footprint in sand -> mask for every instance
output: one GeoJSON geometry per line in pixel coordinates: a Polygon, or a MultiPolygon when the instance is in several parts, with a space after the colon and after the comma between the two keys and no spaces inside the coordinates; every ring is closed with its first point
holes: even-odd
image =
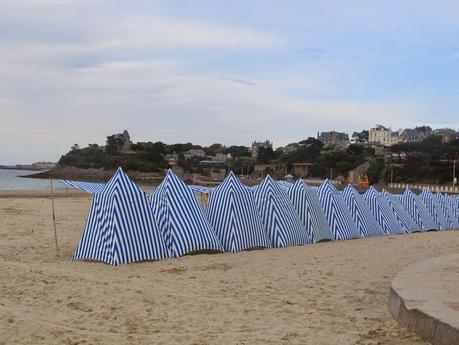
{"type": "Polygon", "coordinates": [[[81,311],[86,312],[91,312],[92,310],[92,308],[87,307],[87,306],[80,302],[71,302],[67,304],[68,307],[72,309],[81,311]]]}

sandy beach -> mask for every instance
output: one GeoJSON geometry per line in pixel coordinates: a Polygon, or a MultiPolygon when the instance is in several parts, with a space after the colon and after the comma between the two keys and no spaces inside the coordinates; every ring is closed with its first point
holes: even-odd
{"type": "Polygon", "coordinates": [[[26,193],[0,195],[0,344],[282,344],[330,344],[393,345],[428,344],[397,325],[387,310],[387,299],[391,280],[403,268],[423,259],[459,252],[459,231],[437,232],[327,243],[282,249],[263,250],[231,254],[189,256],[176,260],[140,263],[115,268],[101,263],[68,261],[78,241],[86,219],[91,197],[84,194],[59,194],[55,199],[60,256],[56,258],[50,199],[38,194],[29,198],[26,193]]]}

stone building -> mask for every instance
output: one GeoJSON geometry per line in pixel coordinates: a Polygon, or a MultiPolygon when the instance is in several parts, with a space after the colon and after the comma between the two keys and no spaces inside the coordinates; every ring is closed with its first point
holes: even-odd
{"type": "Polygon", "coordinates": [[[264,142],[258,142],[256,141],[252,142],[251,152],[251,156],[254,160],[255,159],[258,157],[258,150],[261,148],[273,148],[273,144],[271,141],[267,140],[264,142]]]}
{"type": "Polygon", "coordinates": [[[331,131],[327,131],[329,132],[323,132],[318,135],[318,140],[323,141],[321,142],[326,146],[334,146],[344,148],[348,147],[350,143],[349,136],[347,133],[341,132],[331,131]]]}
{"type": "Polygon", "coordinates": [[[185,152],[184,153],[184,157],[186,160],[190,159],[194,157],[197,157],[202,158],[206,156],[204,150],[202,149],[191,149],[185,152]]]}
{"type": "Polygon", "coordinates": [[[459,132],[449,128],[440,128],[442,129],[437,129],[433,131],[433,134],[441,137],[442,144],[443,143],[448,143],[454,140],[459,140],[459,132]]]}
{"type": "Polygon", "coordinates": [[[216,153],[216,154],[213,159],[214,159],[214,161],[224,162],[228,160],[232,159],[232,157],[230,153],[227,154],[223,153],[216,153]]]}
{"type": "Polygon", "coordinates": [[[409,128],[401,131],[399,135],[399,141],[404,142],[414,142],[423,140],[426,136],[424,133],[415,129],[409,129],[409,128]]]}
{"type": "Polygon", "coordinates": [[[314,165],[314,163],[292,163],[292,167],[293,171],[292,171],[294,175],[301,178],[305,178],[309,176],[309,171],[310,167],[314,165]]]}
{"type": "Polygon", "coordinates": [[[370,129],[369,132],[369,143],[373,143],[380,144],[386,146],[390,146],[398,142],[398,133],[391,130],[391,128],[387,128],[381,125],[377,124],[376,123],[375,127],[370,129]]]}
{"type": "MultiPolygon", "coordinates": [[[[127,130],[124,130],[123,133],[118,133],[113,135],[113,139],[115,140],[117,147],[116,145],[116,149],[118,152],[125,153],[135,153],[131,148],[134,143],[132,142],[129,134],[127,130]]],[[[109,143],[107,139],[107,146],[108,144],[109,143]]]]}
{"type": "Polygon", "coordinates": [[[166,155],[166,160],[167,160],[169,165],[171,166],[175,166],[177,164],[178,160],[178,154],[174,152],[174,153],[166,155]]]}

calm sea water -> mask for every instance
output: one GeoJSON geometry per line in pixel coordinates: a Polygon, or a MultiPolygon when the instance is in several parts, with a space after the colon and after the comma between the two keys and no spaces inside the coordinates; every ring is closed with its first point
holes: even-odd
{"type": "MultiPolygon", "coordinates": [[[[4,169],[0,169],[0,190],[25,190],[23,189],[32,190],[45,190],[49,188],[49,180],[45,179],[27,178],[18,177],[20,176],[29,175],[37,172],[38,171],[16,170],[4,169]]],[[[65,188],[64,184],[58,181],[53,181],[53,187],[57,189],[65,188]]]]}

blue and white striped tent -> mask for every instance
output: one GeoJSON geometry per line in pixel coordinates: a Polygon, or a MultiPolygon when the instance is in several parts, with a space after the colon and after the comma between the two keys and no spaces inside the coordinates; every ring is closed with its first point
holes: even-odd
{"type": "Polygon", "coordinates": [[[347,185],[343,192],[343,196],[346,202],[348,208],[355,224],[363,237],[368,237],[381,236],[385,234],[378,222],[376,220],[364,199],[362,195],[350,185],[347,185]]]}
{"type": "Polygon", "coordinates": [[[432,217],[422,201],[416,194],[409,189],[406,189],[401,199],[404,206],[412,217],[416,222],[420,229],[424,231],[433,230],[437,229],[437,226],[434,221],[432,217]]]}
{"type": "Polygon", "coordinates": [[[288,196],[271,177],[268,175],[258,186],[254,193],[256,205],[261,218],[265,230],[271,242],[271,246],[276,248],[307,244],[310,240],[306,231],[288,196]]]}
{"type": "Polygon", "coordinates": [[[278,184],[285,193],[288,193],[291,188],[292,188],[293,184],[293,183],[287,181],[283,181],[281,180],[276,182],[278,183],[278,184]]]}
{"type": "Polygon", "coordinates": [[[320,186],[317,192],[318,197],[326,218],[331,229],[334,240],[344,240],[356,238],[360,238],[361,236],[359,230],[354,222],[345,202],[343,195],[338,191],[336,189],[329,180],[325,180],[320,186]]]}
{"type": "Polygon", "coordinates": [[[222,245],[213,231],[196,198],[192,190],[169,169],[166,176],[159,186],[154,190],[150,197],[151,205],[155,219],[169,249],[173,257],[179,257],[189,253],[208,251],[223,251],[222,245]]]}
{"type": "Polygon", "coordinates": [[[446,230],[450,229],[450,225],[448,221],[447,216],[441,206],[438,200],[432,193],[428,188],[424,188],[419,197],[423,202],[436,225],[436,228],[442,230],[446,230]]]}
{"type": "Polygon", "coordinates": [[[214,189],[211,187],[195,185],[188,185],[189,188],[194,192],[199,193],[203,193],[207,194],[211,192],[214,189]]]}
{"type": "Polygon", "coordinates": [[[105,187],[105,183],[95,183],[78,181],[66,180],[59,180],[68,186],[87,192],[92,194],[100,191],[105,187]]]}
{"type": "Polygon", "coordinates": [[[381,194],[386,200],[393,212],[397,220],[405,232],[408,233],[420,231],[420,229],[414,220],[410,215],[406,209],[402,204],[398,195],[392,194],[386,190],[382,190],[381,194]]]}
{"type": "Polygon", "coordinates": [[[211,192],[207,206],[206,212],[209,222],[223,246],[224,250],[228,252],[237,252],[251,248],[262,247],[270,247],[270,242],[264,230],[262,222],[257,210],[253,193],[250,189],[242,184],[232,171],[231,171],[224,181],[216,188],[211,192]]]}
{"type": "Polygon", "coordinates": [[[119,168],[115,174],[102,190],[94,194],[88,218],[82,236],[73,256],[72,260],[92,260],[101,261],[112,265],[116,265],[148,260],[159,260],[169,257],[169,252],[166,247],[162,236],[155,224],[147,195],[119,168]]]}
{"type": "Polygon", "coordinates": [[[382,196],[374,187],[370,187],[363,195],[366,202],[373,214],[376,220],[383,230],[385,234],[400,234],[405,233],[405,231],[400,224],[392,208],[385,197],[382,196]]]}
{"type": "Polygon", "coordinates": [[[449,226],[449,228],[454,229],[459,229],[459,209],[455,208],[454,201],[446,195],[438,192],[433,196],[438,200],[440,206],[442,209],[447,218],[449,226]]]}
{"type": "Polygon", "coordinates": [[[314,243],[325,240],[332,240],[333,238],[330,227],[326,219],[316,192],[301,179],[298,179],[288,191],[288,195],[299,217],[306,229],[310,238],[314,243]]]}
{"type": "Polygon", "coordinates": [[[448,197],[452,205],[452,207],[455,211],[459,212],[459,195],[450,195],[446,197],[448,197]]]}

